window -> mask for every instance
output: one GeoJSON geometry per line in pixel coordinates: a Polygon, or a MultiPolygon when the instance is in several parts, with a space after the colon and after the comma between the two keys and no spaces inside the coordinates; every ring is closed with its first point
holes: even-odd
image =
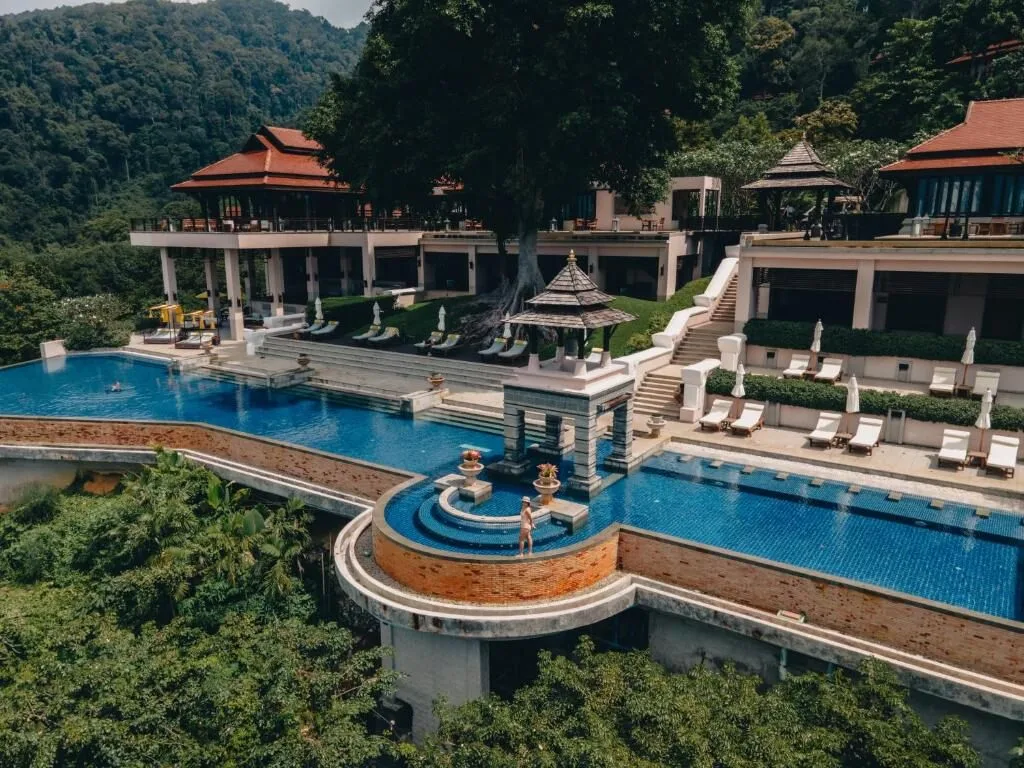
{"type": "Polygon", "coordinates": [[[624,197],[617,194],[614,197],[614,216],[624,216],[629,215],[628,206],[624,197]]]}

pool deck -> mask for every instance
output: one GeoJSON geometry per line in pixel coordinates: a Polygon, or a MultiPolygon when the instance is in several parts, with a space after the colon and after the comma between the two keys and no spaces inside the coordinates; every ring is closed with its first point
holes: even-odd
{"type": "MultiPolygon", "coordinates": [[[[752,437],[743,437],[724,432],[701,431],[697,425],[668,422],[661,434],[677,444],[694,444],[741,454],[745,453],[826,467],[921,484],[933,484],[968,492],[982,493],[999,498],[998,507],[1024,514],[1024,474],[1009,478],[996,474],[986,474],[983,469],[972,467],[960,471],[950,468],[938,468],[935,449],[904,445],[883,444],[876,448],[871,456],[852,454],[842,449],[809,448],[804,431],[766,427],[753,433],[752,437]]],[[[643,420],[639,418],[634,421],[637,434],[646,434],[647,428],[643,420]]]]}

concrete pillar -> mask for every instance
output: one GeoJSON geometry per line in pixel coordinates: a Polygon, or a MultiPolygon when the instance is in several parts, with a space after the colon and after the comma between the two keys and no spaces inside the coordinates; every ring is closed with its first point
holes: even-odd
{"type": "Polygon", "coordinates": [[[591,279],[599,289],[604,289],[604,276],[600,266],[598,251],[596,247],[587,247],[588,265],[588,272],[591,279]]]}
{"type": "Polygon", "coordinates": [[[208,310],[216,313],[219,292],[219,288],[216,277],[216,267],[213,254],[207,253],[204,257],[204,270],[205,274],[206,288],[208,295],[208,310]]]}
{"type": "Polygon", "coordinates": [[[601,481],[596,471],[597,465],[597,419],[596,412],[592,412],[586,416],[574,416],[575,436],[573,460],[573,474],[568,483],[569,488],[589,496],[595,496],[601,485],[601,481]]]}
{"type": "Polygon", "coordinates": [[[236,341],[243,340],[244,325],[239,262],[237,249],[224,249],[225,273],[229,306],[228,319],[230,327],[230,339],[236,341]]]}
{"type": "Polygon", "coordinates": [[[417,247],[417,287],[421,290],[425,290],[426,286],[425,273],[425,255],[421,245],[417,247]]]}
{"type": "Polygon", "coordinates": [[[477,246],[469,246],[467,254],[468,259],[467,263],[468,273],[468,290],[471,295],[477,294],[477,273],[478,269],[477,258],[477,246]]]}
{"type": "Polygon", "coordinates": [[[665,299],[671,298],[680,286],[677,285],[678,256],[671,249],[667,249],[665,260],[665,299]]]}
{"type": "Polygon", "coordinates": [[[484,641],[412,630],[381,622],[381,645],[392,649],[392,655],[384,660],[383,664],[401,674],[394,696],[411,706],[413,713],[412,731],[414,740],[420,741],[438,725],[433,712],[433,703],[443,695],[450,704],[458,705],[487,696],[489,692],[489,643],[484,641]]]}
{"type": "Polygon", "coordinates": [[[563,417],[557,414],[551,414],[545,413],[545,439],[538,449],[540,453],[549,458],[555,460],[559,460],[562,455],[562,447],[563,417]]]}
{"type": "Polygon", "coordinates": [[[489,466],[489,470],[498,474],[517,476],[524,474],[530,467],[531,462],[527,454],[526,426],[525,411],[513,403],[506,402],[504,406],[504,452],[502,460],[489,466]]]}
{"type": "Polygon", "coordinates": [[[160,248],[160,258],[164,292],[167,303],[177,303],[178,299],[177,294],[176,269],[173,257],[171,256],[169,248],[160,248]]]}
{"type": "Polygon", "coordinates": [[[706,388],[707,379],[711,372],[720,366],[720,360],[707,359],[685,367],[681,370],[681,379],[683,390],[683,401],[680,411],[680,422],[685,423],[695,423],[705,414],[706,388]]]}
{"type": "Polygon", "coordinates": [[[658,260],[658,267],[656,296],[658,300],[665,300],[671,296],[670,289],[670,281],[674,286],[674,275],[670,275],[668,267],[669,261],[668,248],[660,249],[658,260]]]}
{"type": "Polygon", "coordinates": [[[256,271],[254,254],[250,251],[245,255],[246,263],[246,275],[244,283],[244,290],[245,288],[244,299],[245,303],[251,305],[253,300],[254,282],[256,271]]]}
{"type": "Polygon", "coordinates": [[[271,297],[271,315],[276,316],[284,316],[284,292],[285,288],[284,279],[283,262],[280,249],[270,249],[270,254],[267,264],[267,282],[268,292],[271,297]]]}
{"type": "Polygon", "coordinates": [[[852,324],[853,329],[871,329],[872,311],[874,302],[873,291],[875,268],[874,260],[860,260],[858,264],[853,313],[852,324]]]}
{"type": "Polygon", "coordinates": [[[306,254],[305,265],[307,301],[312,303],[319,295],[318,255],[314,249],[308,248],[306,254]]]}
{"type": "Polygon", "coordinates": [[[719,350],[722,369],[733,372],[737,370],[738,364],[745,361],[745,346],[746,338],[745,334],[738,333],[728,335],[720,337],[717,342],[719,350]]]}
{"type": "Polygon", "coordinates": [[[366,244],[362,247],[362,268],[364,284],[363,289],[363,295],[368,297],[373,295],[373,285],[375,277],[375,256],[374,247],[370,242],[368,236],[366,244]]]}
{"type": "Polygon", "coordinates": [[[741,253],[738,268],[738,277],[734,330],[741,333],[747,321],[751,319],[754,311],[753,300],[753,258],[746,257],[741,253]]]}
{"type": "Polygon", "coordinates": [[[634,401],[632,397],[613,411],[612,440],[613,444],[611,454],[606,462],[607,467],[615,471],[629,473],[639,465],[639,460],[633,456],[633,435],[634,401]]]}

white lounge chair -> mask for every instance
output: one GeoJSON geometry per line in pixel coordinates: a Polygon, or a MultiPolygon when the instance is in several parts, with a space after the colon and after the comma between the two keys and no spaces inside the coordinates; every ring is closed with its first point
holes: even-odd
{"type": "Polygon", "coordinates": [[[498,353],[497,358],[503,362],[511,362],[516,360],[526,353],[528,346],[528,340],[516,340],[508,350],[498,353]]]}
{"type": "Polygon", "coordinates": [[[323,338],[332,335],[337,330],[339,323],[336,321],[330,321],[321,328],[310,333],[311,338],[323,338]]]}
{"type": "Polygon", "coordinates": [[[178,335],[178,331],[170,328],[161,328],[143,336],[143,344],[173,344],[176,340],[178,335]]]}
{"type": "Polygon", "coordinates": [[[942,445],[937,457],[939,466],[953,466],[958,469],[963,469],[966,464],[969,445],[970,435],[968,431],[948,429],[943,430],[942,445]]]}
{"type": "Polygon", "coordinates": [[[997,435],[992,435],[989,451],[986,461],[986,472],[997,470],[1001,471],[1008,477],[1014,476],[1020,445],[1020,440],[1017,438],[997,435]]]}
{"type": "Polygon", "coordinates": [[[399,330],[397,327],[389,326],[384,329],[382,333],[367,339],[367,343],[377,345],[387,344],[398,340],[399,336],[399,330]]]}
{"type": "Polygon", "coordinates": [[[490,358],[495,356],[504,350],[509,340],[509,337],[499,336],[494,338],[490,346],[483,348],[485,349],[478,350],[478,353],[482,359],[490,358]]]}
{"type": "Polygon", "coordinates": [[[444,341],[431,347],[431,354],[437,353],[439,352],[446,355],[460,346],[462,337],[460,334],[449,334],[444,341]]]}
{"type": "Polygon", "coordinates": [[[313,322],[315,323],[306,326],[298,331],[298,333],[303,335],[310,334],[319,330],[324,327],[325,323],[321,322],[313,322]]]}
{"type": "Polygon", "coordinates": [[[427,339],[413,345],[418,352],[426,352],[436,345],[440,344],[444,337],[443,331],[433,331],[427,339]]]}
{"type": "Polygon", "coordinates": [[[783,371],[783,378],[801,378],[809,372],[810,360],[810,356],[802,354],[795,354],[791,356],[789,367],[783,371]]]}
{"type": "Polygon", "coordinates": [[[806,436],[810,445],[822,444],[827,448],[831,447],[835,440],[842,420],[842,414],[834,412],[820,412],[815,429],[806,436]]]}
{"type": "Polygon", "coordinates": [[[990,371],[982,371],[980,370],[976,372],[974,386],[972,392],[972,396],[977,397],[983,397],[987,389],[990,390],[994,399],[997,395],[1000,376],[1000,372],[990,371]]]}
{"type": "Polygon", "coordinates": [[[746,436],[751,436],[754,431],[762,427],[765,408],[765,405],[761,403],[746,403],[739,418],[730,424],[730,431],[734,434],[740,434],[746,436]]]}
{"type": "Polygon", "coordinates": [[[728,418],[732,405],[731,401],[721,399],[717,399],[713,401],[711,408],[708,413],[699,420],[701,430],[707,429],[714,431],[720,431],[724,425],[724,421],[728,418]]]}
{"type": "Polygon", "coordinates": [[[351,339],[357,342],[365,342],[372,338],[380,333],[381,326],[377,325],[371,325],[367,331],[361,334],[352,336],[351,339]]]}
{"type": "Polygon", "coordinates": [[[849,440],[848,447],[851,452],[861,451],[870,456],[873,452],[873,448],[879,444],[881,432],[884,423],[882,419],[869,417],[862,417],[859,422],[856,434],[849,440]]]}
{"type": "Polygon", "coordinates": [[[839,358],[825,358],[820,369],[814,376],[814,381],[835,383],[841,378],[843,361],[839,358]]]}
{"type": "Polygon", "coordinates": [[[933,376],[929,388],[929,393],[935,395],[953,396],[955,389],[957,372],[956,368],[937,367],[933,371],[933,376]]]}

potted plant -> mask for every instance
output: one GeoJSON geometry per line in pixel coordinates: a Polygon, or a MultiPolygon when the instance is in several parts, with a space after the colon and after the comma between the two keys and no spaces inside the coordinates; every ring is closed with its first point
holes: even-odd
{"type": "Polygon", "coordinates": [[[433,372],[428,376],[427,380],[433,389],[440,389],[443,384],[444,384],[445,380],[444,376],[437,372],[433,372]]]}
{"type": "Polygon", "coordinates": [[[465,479],[464,487],[469,488],[474,484],[478,475],[483,471],[484,467],[480,460],[481,456],[480,451],[473,449],[467,449],[461,453],[461,463],[459,466],[459,470],[465,479]]]}
{"type": "Polygon", "coordinates": [[[309,366],[311,361],[308,355],[304,353],[298,354],[297,361],[298,365],[303,369],[309,366]]]}
{"type": "Polygon", "coordinates": [[[556,465],[550,463],[546,463],[538,466],[539,474],[538,478],[532,483],[541,498],[540,502],[543,507],[551,504],[553,496],[561,486],[561,482],[557,479],[558,469],[556,465]]]}
{"type": "Polygon", "coordinates": [[[650,436],[654,438],[660,437],[661,430],[666,424],[665,418],[659,414],[652,414],[647,421],[647,426],[650,432],[650,436]]]}

